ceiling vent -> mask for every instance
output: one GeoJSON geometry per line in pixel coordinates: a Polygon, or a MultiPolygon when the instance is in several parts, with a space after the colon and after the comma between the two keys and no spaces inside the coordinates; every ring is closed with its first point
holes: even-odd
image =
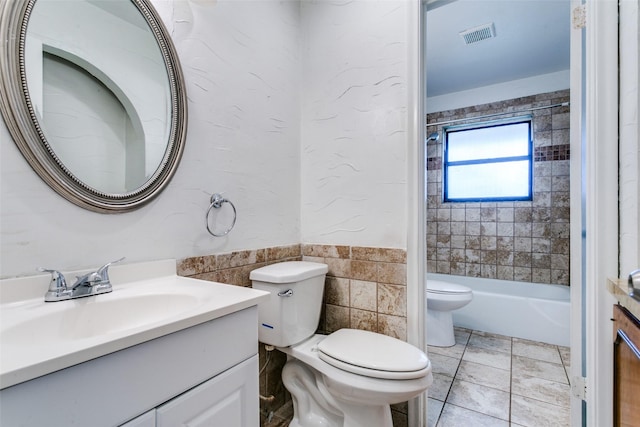
{"type": "Polygon", "coordinates": [[[467,45],[479,42],[488,39],[495,37],[495,28],[494,23],[490,23],[468,29],[459,33],[462,38],[467,45]]]}

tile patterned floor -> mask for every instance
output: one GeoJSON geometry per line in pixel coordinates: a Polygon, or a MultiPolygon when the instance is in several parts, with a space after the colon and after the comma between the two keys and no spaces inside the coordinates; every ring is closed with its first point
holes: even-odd
{"type": "Polygon", "coordinates": [[[569,348],[515,338],[456,328],[456,345],[448,348],[428,347],[428,354],[433,366],[434,383],[429,390],[428,409],[428,427],[489,426],[493,427],[510,426],[539,427],[550,426],[564,427],[569,425],[569,400],[570,396],[569,375],[569,348]]]}

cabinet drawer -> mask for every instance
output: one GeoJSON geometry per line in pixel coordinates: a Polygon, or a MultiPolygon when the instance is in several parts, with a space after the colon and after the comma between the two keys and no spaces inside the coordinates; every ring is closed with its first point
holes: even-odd
{"type": "Polygon", "coordinates": [[[640,403],[637,398],[640,394],[640,323],[626,310],[617,304],[614,308],[614,334],[615,338],[614,345],[614,426],[635,427],[640,425],[640,403]]]}

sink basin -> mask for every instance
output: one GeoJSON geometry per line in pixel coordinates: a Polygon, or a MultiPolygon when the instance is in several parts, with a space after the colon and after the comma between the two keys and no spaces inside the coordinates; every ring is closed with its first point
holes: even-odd
{"type": "Polygon", "coordinates": [[[84,298],[55,302],[44,302],[44,289],[38,292],[38,297],[0,303],[0,388],[6,387],[193,326],[200,324],[254,305],[269,294],[258,290],[177,276],[174,274],[145,278],[133,273],[134,280],[129,281],[121,279],[119,284],[113,278],[119,276],[114,266],[112,278],[113,292],[84,298]]]}
{"type": "MultiPolygon", "coordinates": [[[[61,305],[51,312],[42,314],[3,329],[1,334],[2,344],[35,347],[60,344],[60,341],[88,339],[106,334],[112,334],[141,327],[174,316],[198,305],[198,298],[191,295],[171,294],[132,295],[121,297],[116,294],[116,298],[88,298],[73,300],[72,304],[61,305]]],[[[46,303],[50,305],[55,303],[46,303]]]]}

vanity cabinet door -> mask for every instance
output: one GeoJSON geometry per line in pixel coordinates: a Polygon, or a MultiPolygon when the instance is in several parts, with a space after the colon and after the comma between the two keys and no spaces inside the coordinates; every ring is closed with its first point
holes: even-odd
{"type": "Polygon", "coordinates": [[[258,380],[258,359],[256,355],[157,408],[156,421],[158,427],[173,427],[181,425],[187,425],[191,427],[230,426],[245,427],[254,427],[259,425],[258,380]]]}
{"type": "Polygon", "coordinates": [[[614,426],[627,427],[640,426],[640,389],[640,322],[620,306],[616,305],[614,309],[614,334],[615,338],[614,349],[614,426]]]}
{"type": "Polygon", "coordinates": [[[154,409],[149,411],[122,425],[121,427],[156,427],[156,410],[154,409]]]}

